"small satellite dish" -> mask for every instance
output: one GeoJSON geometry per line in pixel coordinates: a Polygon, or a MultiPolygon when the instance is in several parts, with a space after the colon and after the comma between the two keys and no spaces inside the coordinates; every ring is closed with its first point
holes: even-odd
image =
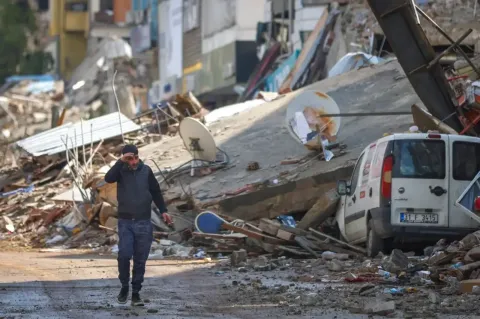
{"type": "Polygon", "coordinates": [[[217,150],[216,144],[214,139],[207,127],[202,123],[200,121],[190,117],[187,117],[180,122],[179,128],[179,132],[186,148],[192,156],[193,160],[214,162],[216,160],[217,150]]]}

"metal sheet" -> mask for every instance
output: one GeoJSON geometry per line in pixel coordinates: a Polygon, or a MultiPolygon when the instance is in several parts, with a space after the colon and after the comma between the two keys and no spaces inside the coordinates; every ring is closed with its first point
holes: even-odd
{"type": "Polygon", "coordinates": [[[91,141],[96,142],[121,135],[121,128],[124,134],[139,130],[140,126],[136,124],[121,113],[121,127],[120,129],[118,111],[104,116],[99,117],[83,122],[83,140],[82,137],[82,126],[81,122],[75,123],[68,123],[56,128],[40,133],[17,142],[16,145],[30,154],[34,156],[52,155],[65,152],[65,146],[63,142],[68,139],[68,148],[71,149],[76,147],[80,147],[84,145],[90,145],[91,141]],[[93,128],[93,134],[90,132],[93,128]]]}

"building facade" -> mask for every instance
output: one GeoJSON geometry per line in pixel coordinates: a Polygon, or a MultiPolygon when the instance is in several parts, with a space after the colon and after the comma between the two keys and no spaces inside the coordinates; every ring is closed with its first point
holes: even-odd
{"type": "Polygon", "coordinates": [[[51,18],[50,23],[50,35],[57,38],[58,48],[58,64],[60,75],[64,78],[68,80],[77,66],[82,62],[85,57],[87,50],[89,23],[88,0],[50,0],[49,5],[49,13],[51,18]]]}

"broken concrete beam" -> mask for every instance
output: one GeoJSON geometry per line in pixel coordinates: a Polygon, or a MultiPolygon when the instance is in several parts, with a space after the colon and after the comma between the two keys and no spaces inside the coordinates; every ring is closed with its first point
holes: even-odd
{"type": "Polygon", "coordinates": [[[309,210],[317,201],[320,194],[324,193],[336,187],[337,180],[347,178],[351,175],[353,168],[353,164],[348,165],[310,177],[305,178],[274,187],[270,187],[221,200],[219,204],[220,213],[247,221],[263,218],[272,219],[286,213],[304,212],[309,210]]]}
{"type": "Polygon", "coordinates": [[[292,233],[288,231],[282,230],[284,229],[279,229],[276,235],[276,237],[289,241],[292,241],[294,239],[295,235],[292,233]]]}
{"type": "Polygon", "coordinates": [[[327,218],[335,214],[338,202],[340,198],[336,191],[336,187],[335,187],[322,194],[315,204],[310,208],[302,219],[297,225],[298,228],[306,230],[311,227],[313,228],[318,226],[324,222],[327,218]]]}
{"type": "Polygon", "coordinates": [[[262,230],[264,232],[270,235],[275,236],[277,235],[279,229],[281,224],[277,221],[272,220],[265,218],[261,218],[260,221],[258,228],[262,230]]]}
{"type": "Polygon", "coordinates": [[[247,253],[245,249],[240,249],[240,250],[232,252],[231,257],[231,266],[236,267],[237,267],[241,264],[239,263],[245,263],[247,260],[247,253]]]}

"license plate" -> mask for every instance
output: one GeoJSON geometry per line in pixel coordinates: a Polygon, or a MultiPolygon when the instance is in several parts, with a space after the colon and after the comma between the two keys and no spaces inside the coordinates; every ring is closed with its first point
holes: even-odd
{"type": "Polygon", "coordinates": [[[416,223],[433,224],[437,224],[438,222],[438,215],[436,214],[431,214],[411,213],[401,213],[400,216],[400,222],[405,223],[416,223]]]}

